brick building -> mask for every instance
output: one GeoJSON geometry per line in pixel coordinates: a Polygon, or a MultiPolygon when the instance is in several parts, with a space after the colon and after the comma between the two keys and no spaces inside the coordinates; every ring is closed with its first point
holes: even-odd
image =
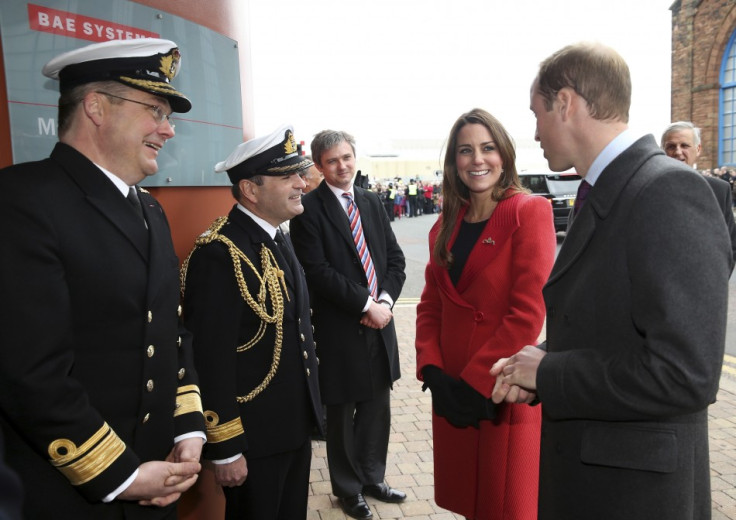
{"type": "Polygon", "coordinates": [[[736,166],[736,0],[676,0],[670,8],[672,12],[672,71],[671,120],[689,120],[701,129],[702,151],[698,164],[699,169],[729,165],[736,166]]]}

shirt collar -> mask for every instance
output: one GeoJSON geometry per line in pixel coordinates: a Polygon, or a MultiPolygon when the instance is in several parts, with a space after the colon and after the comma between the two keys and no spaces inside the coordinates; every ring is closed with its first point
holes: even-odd
{"type": "Polygon", "coordinates": [[[276,234],[277,228],[273,226],[269,223],[256,215],[252,212],[239,203],[235,206],[254,220],[255,223],[260,227],[274,240],[276,234]]]}
{"type": "Polygon", "coordinates": [[[119,177],[114,174],[103,167],[95,163],[96,166],[109,178],[124,197],[128,197],[130,187],[119,177]]]}
{"type": "Polygon", "coordinates": [[[354,200],[354,187],[353,183],[348,190],[344,190],[333,186],[328,183],[326,184],[330,190],[338,200],[343,208],[347,211],[347,208],[349,203],[347,199],[342,195],[345,193],[349,193],[354,200]]]}
{"type": "Polygon", "coordinates": [[[619,155],[633,144],[639,137],[631,130],[627,128],[613,139],[598,155],[591,165],[585,177],[585,179],[591,186],[595,184],[600,175],[607,166],[619,155]]]}

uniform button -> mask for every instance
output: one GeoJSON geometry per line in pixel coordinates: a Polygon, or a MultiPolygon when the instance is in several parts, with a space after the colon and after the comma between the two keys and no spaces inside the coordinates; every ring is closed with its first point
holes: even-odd
{"type": "Polygon", "coordinates": [[[182,340],[180,336],[179,336],[177,340],[177,346],[180,347],[181,347],[182,343],[182,340]]]}
{"type": "Polygon", "coordinates": [[[154,388],[154,381],[151,379],[149,379],[146,384],[146,388],[148,392],[152,392],[154,388]]]}
{"type": "Polygon", "coordinates": [[[147,319],[148,323],[151,323],[153,318],[152,313],[149,309],[147,316],[147,319]]]}
{"type": "Polygon", "coordinates": [[[178,377],[180,380],[184,378],[186,371],[184,368],[181,368],[178,372],[178,377]]]}
{"type": "Polygon", "coordinates": [[[310,308],[310,316],[313,316],[313,310],[314,309],[310,308]]]}
{"type": "Polygon", "coordinates": [[[307,377],[309,377],[311,374],[311,372],[309,368],[308,369],[307,367],[306,372],[307,377]]]}
{"type": "Polygon", "coordinates": [[[301,326],[301,318],[298,318],[298,325],[301,326]]]}
{"type": "Polygon", "coordinates": [[[155,348],[153,345],[149,345],[147,349],[147,355],[149,358],[153,357],[153,356],[155,352],[155,348]]]}
{"type": "Polygon", "coordinates": [[[182,312],[182,308],[180,304],[177,309],[177,315],[180,316],[181,316],[182,312]]]}
{"type": "Polygon", "coordinates": [[[143,417],[142,422],[143,424],[147,423],[150,418],[150,413],[145,413],[147,414],[143,417]]]}
{"type": "Polygon", "coordinates": [[[302,342],[304,342],[306,338],[305,337],[303,333],[300,333],[300,338],[302,342]]]}
{"type": "Polygon", "coordinates": [[[305,349],[305,351],[303,351],[303,357],[305,360],[308,359],[308,353],[305,349]]]}
{"type": "Polygon", "coordinates": [[[479,322],[483,320],[484,316],[483,312],[477,311],[474,315],[474,321],[479,322]]]}
{"type": "Polygon", "coordinates": [[[317,364],[319,367],[320,361],[318,357],[316,357],[316,358],[317,364]]]}
{"type": "Polygon", "coordinates": [[[311,327],[312,329],[313,334],[315,332],[315,328],[313,324],[311,327]]]}

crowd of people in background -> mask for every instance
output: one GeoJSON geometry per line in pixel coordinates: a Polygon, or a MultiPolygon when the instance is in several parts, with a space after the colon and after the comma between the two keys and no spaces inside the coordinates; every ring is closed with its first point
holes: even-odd
{"type": "MultiPolygon", "coordinates": [[[[698,170],[702,173],[701,174],[707,177],[712,177],[719,178],[727,182],[731,185],[732,192],[735,200],[736,198],[736,169],[723,167],[725,168],[715,168],[698,170]]],[[[734,202],[734,206],[736,206],[736,202],[734,202]]]]}
{"type": "Polygon", "coordinates": [[[412,177],[406,185],[402,179],[398,178],[387,183],[376,182],[367,188],[378,194],[385,207],[391,221],[405,217],[409,218],[429,214],[437,214],[441,212],[442,198],[442,189],[440,180],[430,183],[412,177]]]}

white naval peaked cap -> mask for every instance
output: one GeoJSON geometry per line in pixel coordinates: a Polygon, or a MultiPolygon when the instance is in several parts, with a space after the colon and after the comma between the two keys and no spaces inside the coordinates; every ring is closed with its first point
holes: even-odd
{"type": "Polygon", "coordinates": [[[88,45],[62,54],[52,59],[43,67],[42,72],[46,77],[60,80],[60,91],[63,92],[82,84],[98,81],[116,81],[131,87],[167,98],[174,112],[188,112],[191,108],[191,103],[187,97],[172,86],[170,82],[179,72],[181,65],[181,55],[176,43],[169,40],[154,38],[137,38],[139,39],[114,40],[88,45]]]}
{"type": "Polygon", "coordinates": [[[252,139],[238,145],[224,161],[218,162],[215,166],[215,172],[219,173],[226,172],[233,184],[257,175],[267,175],[272,176],[287,175],[307,168],[313,165],[312,161],[299,153],[292,125],[283,125],[272,133],[266,136],[252,139]]]}

